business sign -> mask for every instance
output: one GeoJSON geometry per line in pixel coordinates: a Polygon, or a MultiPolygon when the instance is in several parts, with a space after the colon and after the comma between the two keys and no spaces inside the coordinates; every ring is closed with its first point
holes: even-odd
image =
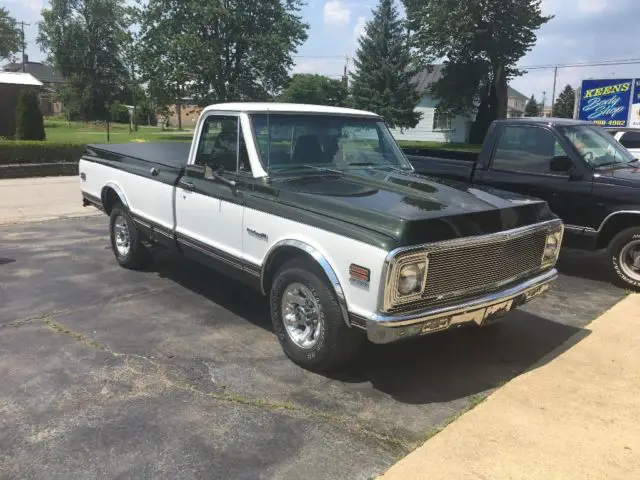
{"type": "Polygon", "coordinates": [[[640,79],[635,79],[635,85],[632,104],[629,119],[629,126],[635,128],[640,128],[640,79]]]}
{"type": "MultiPolygon", "coordinates": [[[[579,119],[592,122],[604,127],[626,127],[628,123],[634,80],[630,79],[608,79],[604,80],[585,80],[582,82],[580,103],[579,110],[579,119]]],[[[638,85],[638,80],[634,81],[638,85]]]]}

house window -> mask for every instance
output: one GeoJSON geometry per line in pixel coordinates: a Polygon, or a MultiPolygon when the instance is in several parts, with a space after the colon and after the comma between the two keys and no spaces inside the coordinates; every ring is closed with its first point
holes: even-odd
{"type": "Polygon", "coordinates": [[[433,126],[433,131],[439,131],[452,130],[452,117],[450,114],[446,114],[439,112],[436,110],[434,111],[433,126]]]}

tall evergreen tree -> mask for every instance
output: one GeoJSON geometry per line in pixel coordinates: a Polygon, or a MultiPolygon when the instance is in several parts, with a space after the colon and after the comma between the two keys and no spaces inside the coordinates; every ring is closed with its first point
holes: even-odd
{"type": "Polygon", "coordinates": [[[413,79],[416,72],[413,63],[404,23],[400,18],[394,0],[381,0],[378,6],[373,13],[373,19],[367,23],[364,35],[360,38],[355,60],[356,71],[352,75],[351,93],[353,105],[357,108],[373,111],[382,116],[390,127],[411,128],[416,126],[422,116],[415,109],[420,97],[413,79]]]}
{"type": "Polygon", "coordinates": [[[524,116],[527,117],[537,117],[541,115],[539,103],[536,100],[533,94],[528,101],[525,107],[524,116]]]}
{"type": "Polygon", "coordinates": [[[553,108],[553,116],[561,118],[573,118],[574,114],[575,100],[575,91],[570,85],[566,85],[565,87],[558,97],[553,108]]]}

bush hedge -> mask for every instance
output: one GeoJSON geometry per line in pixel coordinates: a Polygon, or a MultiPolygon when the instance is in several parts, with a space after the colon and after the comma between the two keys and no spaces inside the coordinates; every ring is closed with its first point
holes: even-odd
{"type": "Polygon", "coordinates": [[[38,98],[36,92],[31,89],[24,89],[20,94],[16,111],[16,127],[15,138],[19,140],[42,140],[46,139],[43,117],[40,110],[38,98]]]}
{"type": "Polygon", "coordinates": [[[52,163],[77,163],[85,150],[85,144],[59,143],[32,141],[8,141],[0,141],[0,165],[19,164],[52,163]]]}

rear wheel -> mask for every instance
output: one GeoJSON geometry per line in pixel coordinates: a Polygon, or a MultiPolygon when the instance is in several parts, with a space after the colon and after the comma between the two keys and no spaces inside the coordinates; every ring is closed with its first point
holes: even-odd
{"type": "Polygon", "coordinates": [[[640,227],[634,227],[625,230],[617,234],[610,243],[609,250],[613,269],[618,278],[628,287],[635,289],[640,289],[640,227]]]}
{"type": "Polygon", "coordinates": [[[275,275],[270,294],[270,306],[273,326],[285,354],[293,361],[304,368],[314,371],[328,371],[344,365],[356,355],[364,339],[364,335],[362,331],[349,327],[345,322],[337,299],[332,287],[318,267],[310,261],[302,259],[293,259],[283,265],[275,275]]]}
{"type": "Polygon", "coordinates": [[[150,250],[142,243],[140,234],[129,213],[121,203],[117,203],[112,209],[110,217],[110,234],[111,246],[114,254],[117,261],[122,267],[130,269],[139,269],[149,265],[152,260],[152,255],[150,250]]]}

